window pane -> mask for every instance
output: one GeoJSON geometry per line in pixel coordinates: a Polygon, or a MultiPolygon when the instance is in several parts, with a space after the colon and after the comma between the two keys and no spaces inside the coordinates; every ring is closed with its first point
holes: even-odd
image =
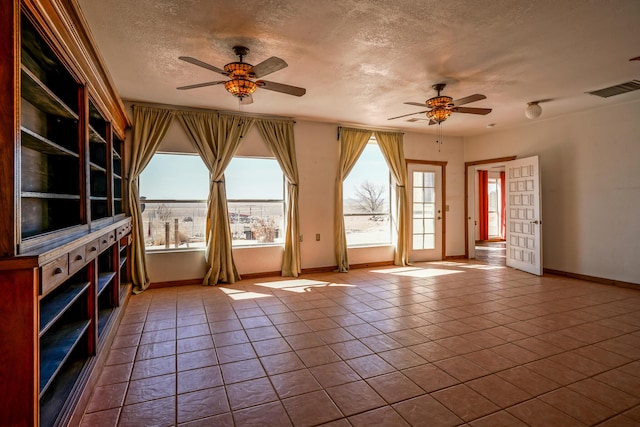
{"type": "Polygon", "coordinates": [[[230,200],[245,199],[284,200],[284,187],[283,174],[279,165],[275,159],[265,158],[256,158],[234,157],[225,171],[225,180],[227,199],[230,200]]]}
{"type": "Polygon", "coordinates": [[[424,204],[423,206],[424,218],[435,218],[435,205],[433,204],[424,204]]]}
{"type": "Polygon", "coordinates": [[[390,207],[390,185],[388,167],[377,144],[369,143],[365,148],[348,176],[343,183],[343,207],[346,233],[347,233],[347,245],[390,244],[391,240],[390,207]]]}
{"type": "Polygon", "coordinates": [[[207,207],[205,202],[199,203],[170,202],[162,203],[155,203],[143,202],[142,207],[142,218],[146,249],[202,248],[206,246],[205,237],[205,228],[207,207]]]}
{"type": "Polygon", "coordinates": [[[279,165],[275,159],[269,158],[253,158],[233,157],[225,173],[225,177],[227,192],[229,219],[233,246],[243,246],[267,244],[284,244],[284,178],[279,165]]]}
{"type": "Polygon", "coordinates": [[[390,228],[388,215],[348,215],[344,217],[347,245],[363,245],[386,244],[390,244],[390,228]]]}
{"type": "Polygon", "coordinates": [[[425,234],[424,237],[424,249],[435,249],[435,235],[433,234],[425,234]]]}
{"type": "Polygon", "coordinates": [[[140,196],[149,200],[207,200],[209,188],[209,174],[208,170],[198,155],[184,154],[165,154],[159,153],[154,155],[149,163],[140,176],[140,196]]]}
{"type": "Polygon", "coordinates": [[[266,203],[229,202],[228,207],[233,245],[235,246],[267,244],[284,244],[284,218],[283,203],[279,202],[266,203]]]}
{"type": "Polygon", "coordinates": [[[423,208],[423,204],[421,203],[413,203],[413,218],[422,218],[424,217],[423,208]]]}
{"type": "Polygon", "coordinates": [[[413,235],[413,244],[412,249],[415,250],[420,250],[424,249],[423,242],[423,238],[422,234],[417,234],[419,235],[413,235]]]}
{"type": "Polygon", "coordinates": [[[422,188],[414,188],[413,191],[413,201],[417,203],[420,202],[424,202],[424,193],[422,188]]]}
{"type": "Polygon", "coordinates": [[[413,232],[416,233],[422,233],[424,232],[423,221],[422,219],[414,219],[413,222],[413,232]]]}
{"type": "Polygon", "coordinates": [[[425,188],[423,189],[424,193],[424,201],[429,203],[433,203],[435,200],[435,189],[433,188],[425,188]]]}
{"type": "Polygon", "coordinates": [[[424,233],[435,233],[435,220],[433,219],[425,219],[424,222],[424,233]]]}
{"type": "Polygon", "coordinates": [[[423,183],[424,187],[435,187],[435,173],[433,172],[425,172],[424,174],[423,172],[424,179],[423,183]]]}

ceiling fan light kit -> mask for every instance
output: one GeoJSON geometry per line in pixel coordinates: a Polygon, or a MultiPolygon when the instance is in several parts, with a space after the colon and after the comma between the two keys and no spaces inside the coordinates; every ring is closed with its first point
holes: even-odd
{"type": "Polygon", "coordinates": [[[534,101],[536,102],[529,102],[527,107],[525,110],[525,116],[529,119],[535,119],[541,116],[542,112],[542,109],[538,101],[534,101]]]}
{"type": "Polygon", "coordinates": [[[437,92],[436,96],[429,99],[424,103],[408,102],[404,104],[430,108],[426,110],[390,118],[387,120],[392,120],[417,114],[421,114],[425,113],[430,125],[439,125],[450,117],[452,113],[462,113],[484,115],[489,114],[492,110],[487,108],[483,108],[461,107],[461,106],[469,103],[486,99],[486,95],[476,94],[455,100],[449,96],[441,95],[441,91],[445,88],[446,84],[442,83],[431,86],[437,92]]]}
{"type": "Polygon", "coordinates": [[[262,80],[253,80],[275,72],[288,66],[284,60],[276,57],[271,57],[260,63],[255,66],[251,64],[244,62],[243,59],[249,52],[249,48],[242,46],[233,46],[234,54],[239,57],[239,61],[228,63],[221,69],[192,57],[180,56],[179,59],[209,70],[229,77],[230,80],[208,82],[179,87],[176,89],[183,90],[192,89],[209,86],[224,84],[226,90],[234,96],[240,99],[241,104],[251,104],[253,101],[251,95],[256,91],[258,87],[268,90],[296,96],[301,96],[306,93],[306,89],[279,83],[262,80]]]}

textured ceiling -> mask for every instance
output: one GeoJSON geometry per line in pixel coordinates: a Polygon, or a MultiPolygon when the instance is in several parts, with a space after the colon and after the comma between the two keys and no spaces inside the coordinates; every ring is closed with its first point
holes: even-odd
{"type": "Polygon", "coordinates": [[[443,93],[456,99],[479,92],[488,98],[466,106],[494,108],[488,116],[454,114],[441,126],[444,134],[464,136],[488,132],[487,125],[494,122],[496,130],[525,123],[524,110],[528,101],[545,100],[541,119],[640,99],[640,91],[604,99],[584,93],[640,78],[640,61],[628,61],[640,55],[640,0],[450,0],[442,2],[427,0],[325,0],[257,0],[235,1],[207,0],[77,0],[81,7],[122,99],[195,107],[289,116],[304,119],[429,132],[436,130],[425,121],[407,122],[407,118],[388,121],[387,118],[422,110],[402,103],[406,101],[423,102],[434,95],[433,83],[448,83],[443,93]],[[191,56],[219,67],[237,60],[230,48],[241,43],[252,50],[244,60],[255,65],[273,55],[282,58],[290,65],[264,79],[306,88],[308,92],[301,98],[260,89],[253,95],[254,104],[242,106],[219,85],[184,91],[175,90],[179,86],[224,79],[218,74],[179,60],[178,56],[191,56]]]}

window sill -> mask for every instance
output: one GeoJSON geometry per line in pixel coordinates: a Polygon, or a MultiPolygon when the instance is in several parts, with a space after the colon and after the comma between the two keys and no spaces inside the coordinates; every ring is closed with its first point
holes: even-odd
{"type": "Polygon", "coordinates": [[[379,248],[394,247],[394,245],[390,243],[386,243],[388,244],[369,244],[355,245],[347,246],[347,249],[374,248],[379,248]]]}

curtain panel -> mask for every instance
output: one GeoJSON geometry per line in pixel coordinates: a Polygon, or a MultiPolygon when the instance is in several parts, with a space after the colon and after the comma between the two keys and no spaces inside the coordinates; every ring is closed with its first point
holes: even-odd
{"type": "Polygon", "coordinates": [[[395,183],[396,187],[395,195],[396,199],[396,211],[395,215],[397,240],[394,258],[394,264],[400,266],[405,266],[409,264],[409,234],[408,201],[406,183],[407,185],[407,171],[403,148],[403,134],[398,132],[385,132],[375,131],[374,135],[386,161],[395,183]]]}
{"type": "Polygon", "coordinates": [[[253,125],[255,121],[253,118],[204,112],[178,112],[178,118],[185,130],[210,172],[210,187],[207,205],[206,238],[207,243],[205,255],[207,266],[207,271],[203,281],[203,285],[214,285],[220,282],[234,283],[240,279],[232,254],[232,241],[228,216],[227,200],[224,179],[224,171],[233,157],[243,137],[253,125]]]}
{"type": "Polygon", "coordinates": [[[256,124],[260,133],[276,158],[287,180],[287,203],[285,241],[284,252],[281,270],[282,277],[298,277],[301,271],[300,249],[299,214],[298,193],[299,177],[298,173],[293,126],[294,122],[290,120],[269,120],[257,119],[256,124]]]}
{"type": "Polygon", "coordinates": [[[340,135],[339,152],[339,163],[336,184],[335,214],[334,218],[335,230],[335,249],[337,265],[337,271],[342,272],[348,272],[349,267],[347,252],[346,233],[343,212],[343,182],[350,172],[363,151],[373,132],[368,130],[349,128],[342,128],[340,135]]]}
{"type": "Polygon", "coordinates": [[[143,291],[151,284],[146,264],[144,232],[142,225],[142,214],[140,205],[138,179],[140,174],[148,164],[164,137],[174,116],[174,111],[140,106],[133,106],[133,135],[131,157],[129,165],[128,184],[128,205],[132,220],[132,278],[135,294],[143,291]]]}

